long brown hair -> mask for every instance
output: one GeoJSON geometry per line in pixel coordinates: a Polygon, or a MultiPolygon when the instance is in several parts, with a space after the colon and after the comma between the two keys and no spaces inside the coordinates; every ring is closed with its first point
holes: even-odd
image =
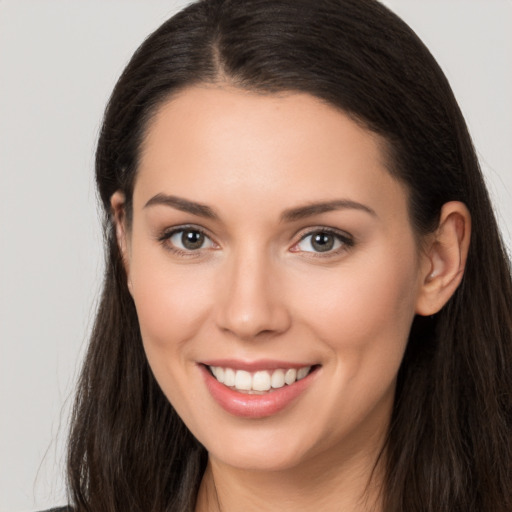
{"type": "Polygon", "coordinates": [[[512,508],[512,289],[510,268],[467,128],[446,78],[425,46],[407,25],[375,0],[205,0],[194,3],[166,22],[140,46],[117,83],[105,113],[96,156],[97,184],[104,212],[106,267],[103,292],[77,393],[69,445],[68,467],[70,498],[77,512],[135,512],[192,511],[207,458],[205,450],[193,437],[159,389],[144,354],[135,308],[128,290],[112,223],[110,199],[115,190],[123,191],[130,206],[141,141],[155,111],[173,93],[192,84],[227,82],[241,88],[267,93],[294,91],[307,92],[341,109],[387,141],[391,172],[409,189],[411,222],[420,235],[436,228],[442,204],[452,200],[463,201],[471,211],[473,233],[465,275],[461,285],[447,305],[433,318],[416,317],[399,375],[392,421],[386,446],[385,512],[510,512],[512,508]]]}

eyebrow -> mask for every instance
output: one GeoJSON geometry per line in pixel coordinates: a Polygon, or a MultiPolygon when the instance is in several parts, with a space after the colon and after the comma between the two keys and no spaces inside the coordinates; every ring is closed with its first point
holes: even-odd
{"type": "Polygon", "coordinates": [[[377,217],[376,211],[365,205],[351,200],[342,199],[322,202],[313,203],[298,207],[285,210],[281,216],[281,222],[291,222],[312,216],[328,212],[345,209],[353,209],[365,212],[372,216],[377,217]]]}
{"type": "Polygon", "coordinates": [[[217,219],[219,218],[212,208],[206,205],[188,200],[180,197],[159,193],[150,199],[144,206],[144,208],[156,205],[162,205],[171,207],[184,212],[193,214],[194,215],[211,219],[217,219]]]}
{"type": "MultiPolygon", "coordinates": [[[[377,218],[376,212],[369,207],[361,203],[345,199],[322,202],[317,202],[285,210],[281,216],[281,222],[292,222],[316,215],[328,212],[345,209],[353,209],[365,212],[377,218]]],[[[176,196],[159,193],[147,201],[143,208],[158,205],[162,205],[174,208],[178,210],[198,216],[216,220],[220,219],[217,213],[210,207],[206,205],[176,196]]]]}

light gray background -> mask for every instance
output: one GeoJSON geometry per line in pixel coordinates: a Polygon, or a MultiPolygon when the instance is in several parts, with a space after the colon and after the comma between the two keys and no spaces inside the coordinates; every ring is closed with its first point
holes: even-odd
{"type": "MultiPolygon", "coordinates": [[[[134,50],[147,35],[187,1],[73,0],[0,0],[0,512],[25,512],[66,503],[63,479],[65,437],[72,391],[92,320],[102,269],[101,238],[92,176],[94,146],[104,106],[116,79],[134,50]]],[[[446,72],[468,121],[490,187],[507,244],[511,247],[512,199],[512,0],[385,0],[424,39],[446,72]]]]}

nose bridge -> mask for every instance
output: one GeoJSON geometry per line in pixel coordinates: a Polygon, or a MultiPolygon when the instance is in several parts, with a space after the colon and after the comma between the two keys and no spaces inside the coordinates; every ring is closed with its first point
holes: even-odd
{"type": "Polygon", "coordinates": [[[217,323],[220,328],[244,339],[251,339],[265,334],[269,336],[283,332],[289,327],[290,319],[284,299],[279,286],[279,271],[277,263],[268,252],[253,245],[236,251],[227,259],[220,283],[221,289],[219,295],[224,298],[217,305],[217,323]]]}

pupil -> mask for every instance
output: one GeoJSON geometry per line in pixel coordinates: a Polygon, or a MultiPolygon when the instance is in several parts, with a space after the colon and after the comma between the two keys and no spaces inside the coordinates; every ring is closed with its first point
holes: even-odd
{"type": "Polygon", "coordinates": [[[191,250],[198,249],[203,245],[204,241],[204,235],[197,231],[184,231],[182,237],[182,243],[185,248],[191,250]]]}
{"type": "Polygon", "coordinates": [[[334,238],[332,235],[325,233],[318,233],[312,237],[312,245],[315,250],[319,252],[324,252],[328,251],[332,249],[334,245],[334,238]]]}

